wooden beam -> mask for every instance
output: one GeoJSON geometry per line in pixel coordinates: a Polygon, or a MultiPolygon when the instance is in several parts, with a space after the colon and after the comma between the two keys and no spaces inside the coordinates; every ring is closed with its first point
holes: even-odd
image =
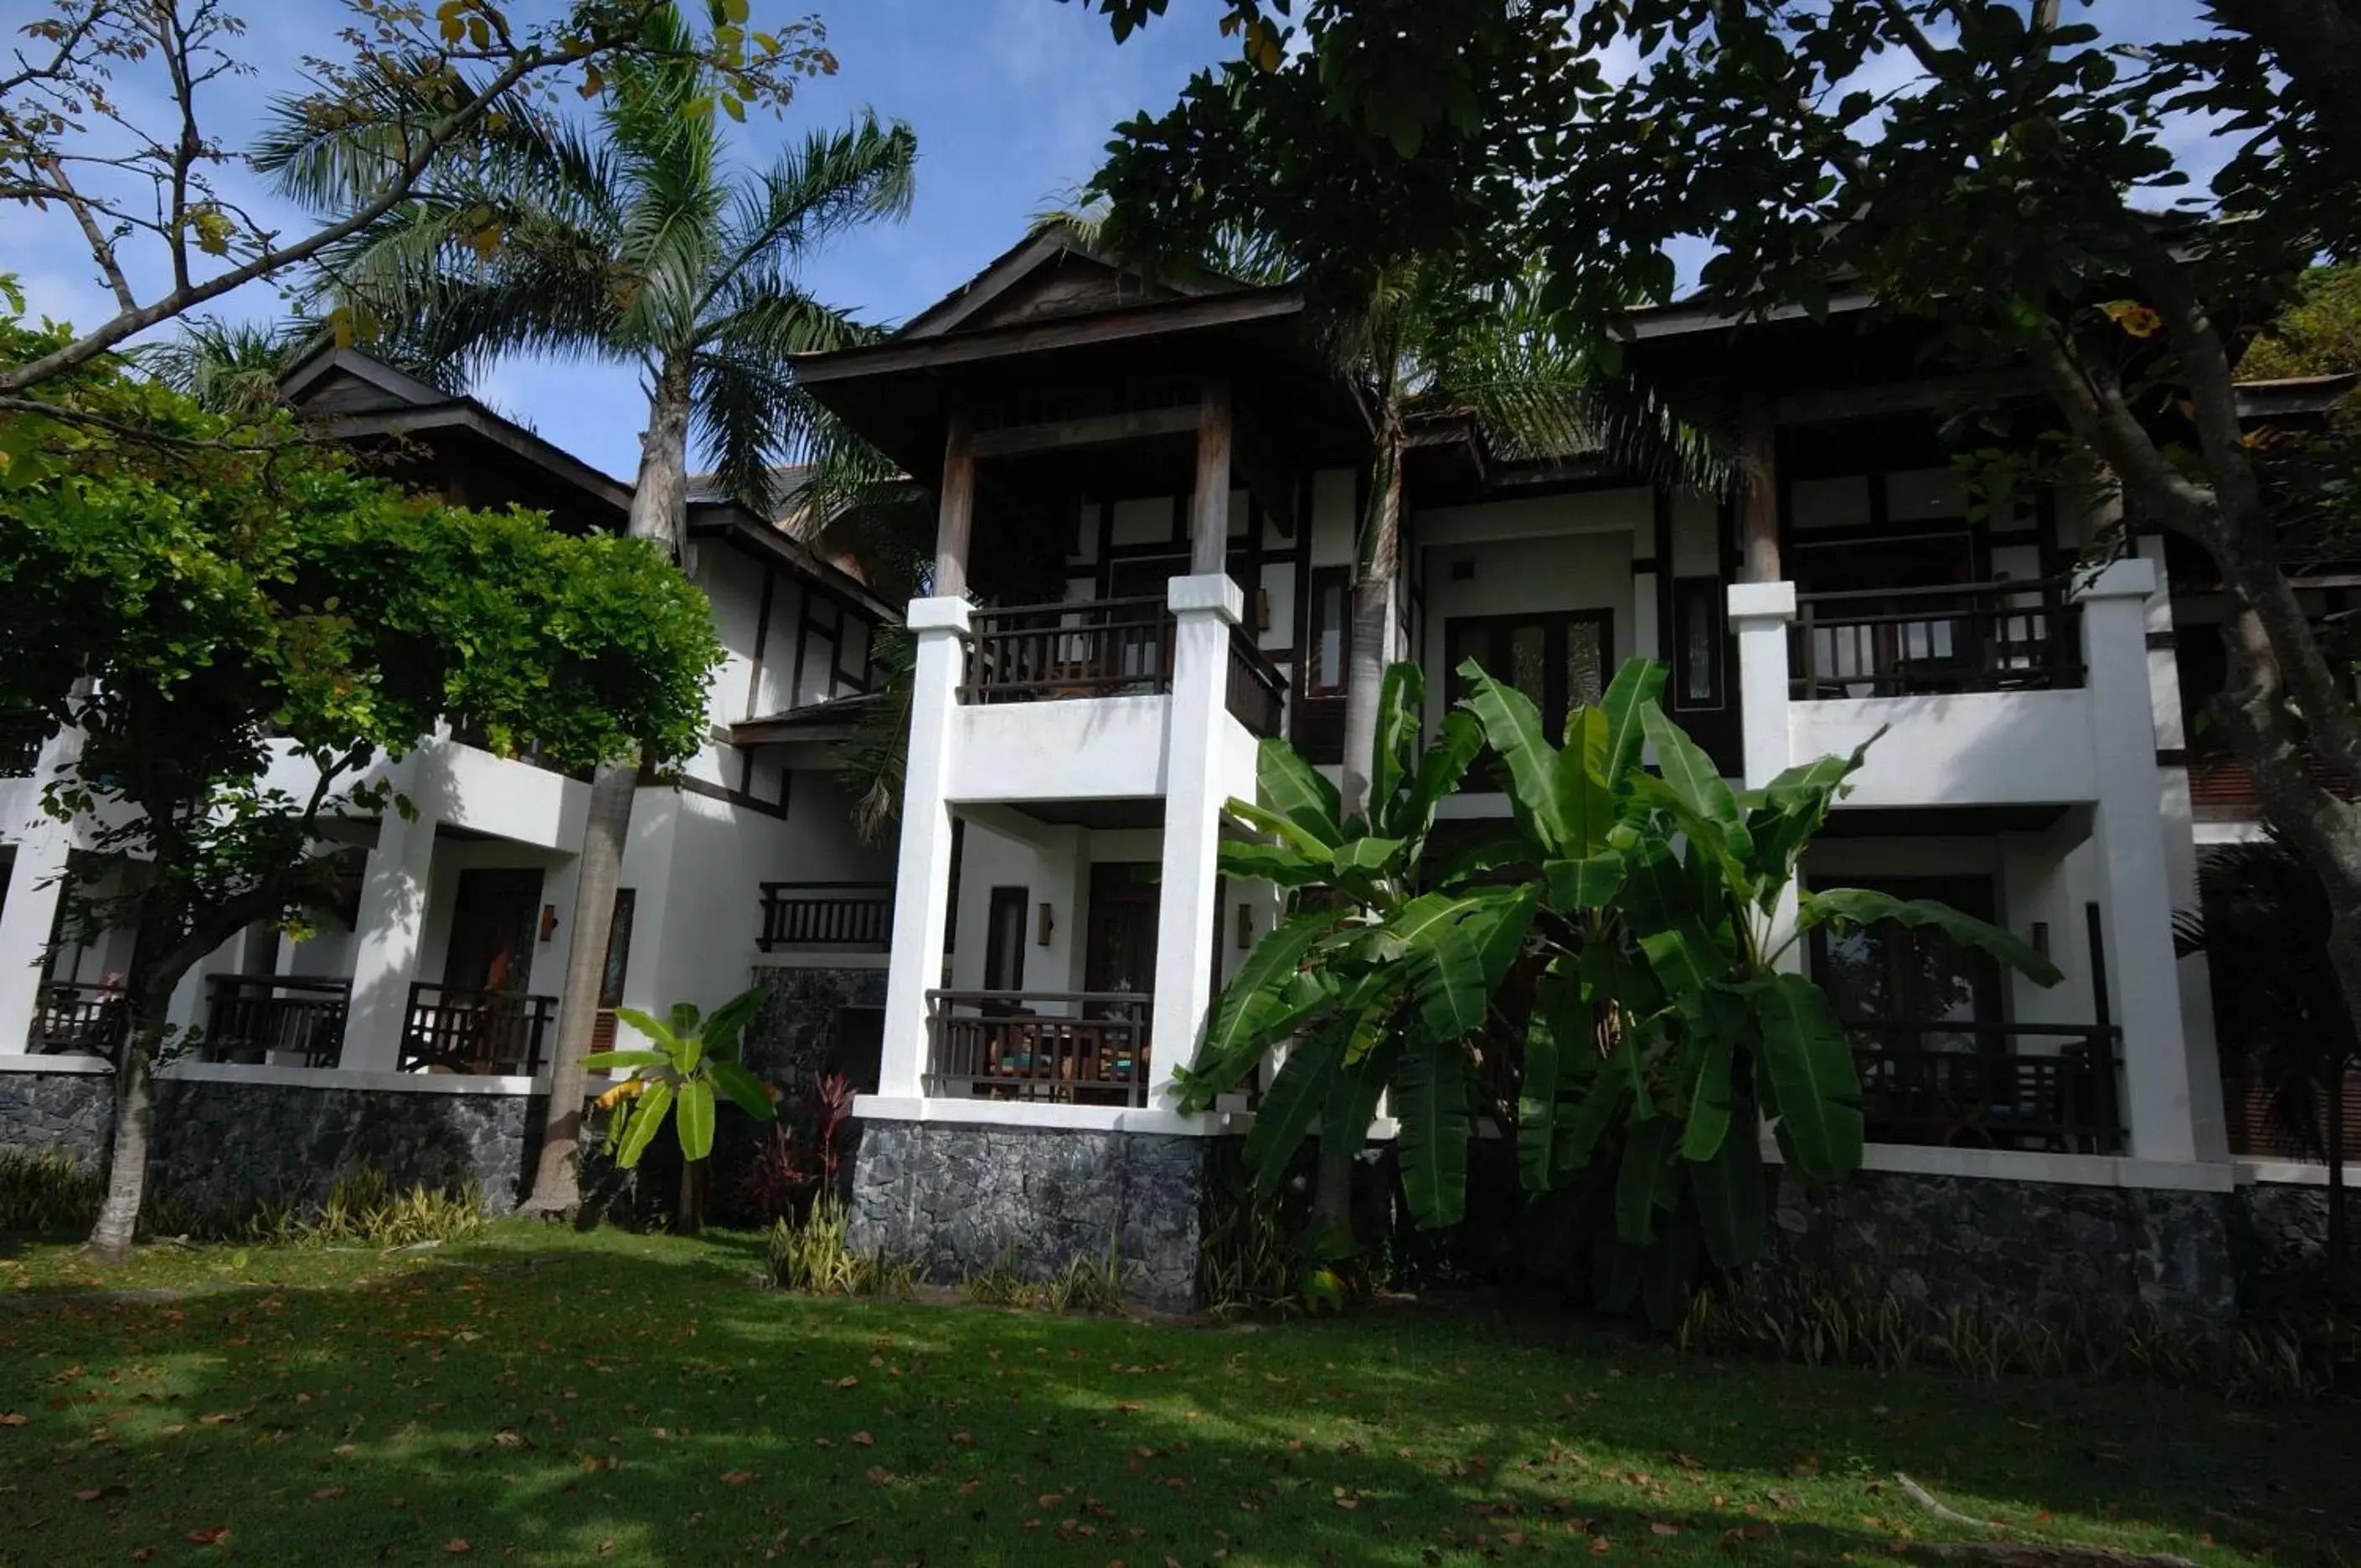
{"type": "Polygon", "coordinates": [[[789,356],[798,384],[814,385],[862,376],[972,362],[1005,356],[1128,340],[1137,337],[1296,315],[1303,312],[1303,295],[1290,288],[1160,302],[1062,321],[984,328],[932,339],[892,339],[875,345],[789,356]]]}
{"type": "Polygon", "coordinates": [[[1743,416],[1741,428],[1741,466],[1738,514],[1741,558],[1741,580],[1750,582],[1781,581],[1776,463],[1776,428],[1765,411],[1756,407],[1743,416]]]}
{"type": "Polygon", "coordinates": [[[1233,411],[1229,383],[1221,378],[1208,378],[1202,388],[1197,425],[1198,442],[1191,521],[1191,570],[1198,576],[1224,572],[1227,548],[1233,436],[1233,411]]]}
{"type": "Polygon", "coordinates": [[[2040,395],[2042,389],[2038,375],[2031,370],[2014,369],[1973,373],[1780,397],[1771,404],[1771,422],[1780,425],[1830,422],[1885,413],[2040,395]]]}
{"type": "Polygon", "coordinates": [[[978,459],[1006,457],[1179,434],[1197,430],[1202,411],[1193,405],[1080,418],[1065,421],[979,431],[972,437],[972,451],[978,459]]]}
{"type": "Polygon", "coordinates": [[[1287,465],[1274,453],[1268,443],[1258,435],[1251,421],[1241,423],[1234,418],[1235,464],[1248,491],[1281,537],[1292,540],[1296,529],[1294,484],[1287,465]]]}
{"type": "Polygon", "coordinates": [[[966,592],[968,554],[972,530],[975,487],[975,464],[972,419],[964,411],[956,411],[949,417],[939,500],[937,553],[931,592],[938,597],[961,597],[966,592]]]}

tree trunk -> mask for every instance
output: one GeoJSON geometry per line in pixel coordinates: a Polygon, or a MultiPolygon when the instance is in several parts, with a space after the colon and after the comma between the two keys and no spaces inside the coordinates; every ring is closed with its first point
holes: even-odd
{"type": "Polygon", "coordinates": [[[114,1117],[104,1198],[84,1250],[103,1260],[115,1263],[127,1257],[134,1241],[144,1201],[153,1120],[153,1062],[165,1033],[169,998],[179,974],[165,980],[151,973],[154,965],[137,948],[123,1002],[129,1013],[114,1063],[114,1117]]]}
{"type": "MultiPolygon", "coordinates": [[[[1378,711],[1390,646],[1392,597],[1399,553],[1400,466],[1398,439],[1382,440],[1372,475],[1372,512],[1366,532],[1365,561],[1353,587],[1340,790],[1344,816],[1370,813],[1371,768],[1378,711]]],[[[1333,1235],[1350,1237],[1352,1156],[1347,1145],[1323,1137],[1319,1146],[1312,1218],[1313,1233],[1324,1242],[1333,1235]]]]}
{"type": "Polygon", "coordinates": [[[685,1159],[682,1164],[676,1201],[675,1233],[683,1235],[696,1235],[701,1232],[703,1205],[703,1180],[708,1161],[685,1159]]]}
{"type": "Polygon", "coordinates": [[[2344,1103],[2345,1080],[2352,1064],[2342,1054],[2332,1065],[2327,1082],[2326,1129],[2327,1139],[2326,1243],[2329,1278],[2339,1290],[2349,1287],[2352,1277],[2346,1201],[2344,1179],[2345,1124],[2344,1103]]]}
{"type": "MultiPolygon", "coordinates": [[[[638,762],[634,757],[609,763],[597,770],[581,851],[571,946],[550,1064],[550,1085],[533,1185],[522,1211],[551,1216],[573,1216],[581,1204],[577,1157],[581,1134],[586,1072],[582,1063],[594,1030],[621,866],[637,789],[638,762]]],[[[686,441],[691,391],[685,356],[676,363],[668,361],[655,378],[630,514],[629,534],[657,543],[675,563],[681,558],[686,519],[686,441]]]]}

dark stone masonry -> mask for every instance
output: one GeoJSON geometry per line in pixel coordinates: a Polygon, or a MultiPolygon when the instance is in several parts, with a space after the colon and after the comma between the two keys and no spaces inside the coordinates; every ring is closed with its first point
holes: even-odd
{"type": "Polygon", "coordinates": [[[1809,1191],[1783,1182],[1773,1219],[1771,1269],[1801,1265],[1852,1272],[1910,1306],[1938,1311],[1972,1304],[2049,1320],[2079,1311],[2096,1319],[2120,1320],[2143,1308],[2185,1329],[2204,1329],[2235,1315],[2235,1287],[2230,1236],[2234,1194],[2145,1190],[1865,1171],[1837,1186],[1809,1191]]]}
{"type": "MultiPolygon", "coordinates": [[[[319,1202],[335,1180],[370,1165],[396,1187],[479,1188],[487,1209],[500,1213],[515,1208],[528,1174],[528,1151],[538,1146],[542,1096],[285,1086],[165,1078],[157,1081],[150,1182],[155,1190],[195,1214],[238,1221],[264,1201],[319,1202]]],[[[0,1073],[0,1146],[60,1148],[93,1167],[103,1160],[113,1110],[111,1074],[0,1073]]]]}
{"type": "Polygon", "coordinates": [[[948,1284],[1010,1257],[1026,1277],[1041,1278],[1063,1270],[1073,1257],[1104,1258],[1112,1240],[1119,1251],[1127,1297],[1150,1307],[1179,1312],[1194,1307],[1205,1140],[1183,1136],[1062,1129],[953,1125],[876,1120],[864,1124],[854,1174],[851,1224],[853,1245],[914,1261],[929,1280],[948,1284]]]}
{"type": "Polygon", "coordinates": [[[805,1094],[813,1081],[840,1069],[864,1087],[873,1086],[874,1044],[869,1041],[864,1063],[862,1041],[850,1038],[849,1024],[865,1011],[883,1012],[887,972],[882,968],[767,967],[757,970],[754,982],[766,992],[765,1006],[741,1039],[741,1060],[748,1069],[792,1097],[805,1094]]]}
{"type": "Polygon", "coordinates": [[[103,1164],[110,1138],[113,1106],[111,1074],[0,1072],[0,1146],[64,1152],[88,1168],[103,1164]]]}

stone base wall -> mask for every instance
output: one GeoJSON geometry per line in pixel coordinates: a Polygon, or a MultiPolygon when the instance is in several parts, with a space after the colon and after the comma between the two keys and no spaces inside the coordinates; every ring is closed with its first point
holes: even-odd
{"type": "MultiPolygon", "coordinates": [[[[369,1165],[397,1187],[480,1188],[487,1208],[503,1213],[519,1202],[539,1138],[544,1097],[275,1085],[166,1078],[156,1083],[150,1189],[200,1216],[241,1219],[261,1202],[320,1202],[335,1180],[369,1165]]],[[[109,1074],[0,1073],[0,1146],[65,1148],[95,1168],[112,1134],[113,1086],[109,1074]]]]}
{"type": "MultiPolygon", "coordinates": [[[[2301,1272],[2321,1268],[2326,1261],[2328,1226],[2328,1191],[2323,1186],[2257,1183],[2239,1189],[2234,1212],[2235,1237],[2243,1264],[2301,1272]]],[[[2347,1213],[2361,1213],[2361,1194],[2346,1192],[2347,1213]]]]}
{"type": "Polygon", "coordinates": [[[883,1007],[887,972],[882,968],[841,969],[765,967],[755,970],[753,981],[767,992],[763,1010],[741,1038],[741,1061],[752,1071],[794,1098],[806,1092],[811,1083],[838,1069],[846,1047],[840,1036],[840,1010],[849,1006],[883,1007]]]}
{"type": "Polygon", "coordinates": [[[1962,1306],[1981,1306],[2048,1320],[2075,1312],[2116,1321],[2144,1309],[2180,1327],[2200,1330],[2229,1320],[2236,1309],[2231,1233],[2232,1194],[2115,1188],[1871,1171],[1828,1188],[1807,1190],[1784,1179],[1775,1210],[1768,1269],[1814,1266],[1857,1272],[1875,1289],[1890,1292],[1907,1305],[1938,1312],[1962,1306]]]}
{"type": "Polygon", "coordinates": [[[69,1155],[87,1169],[103,1166],[112,1137],[113,1095],[112,1076],[104,1073],[0,1073],[0,1147],[41,1151],[53,1149],[69,1155]]]}
{"type": "Polygon", "coordinates": [[[1127,1297],[1158,1310],[1187,1310],[1195,1305],[1205,1141],[1183,1136],[1047,1128],[973,1127],[876,1120],[863,1124],[853,1174],[851,1230],[854,1245],[913,1260],[930,1281],[952,1285],[967,1273],[986,1271],[1008,1256],[1027,1277],[1042,1278],[1061,1271],[1073,1257],[1104,1258],[1112,1240],[1119,1251],[1127,1297]]]}

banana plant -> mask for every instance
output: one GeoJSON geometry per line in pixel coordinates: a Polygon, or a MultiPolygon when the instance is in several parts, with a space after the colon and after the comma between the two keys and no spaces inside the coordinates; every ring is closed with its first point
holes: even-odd
{"type": "Polygon", "coordinates": [[[1425,683],[1417,664],[1393,664],[1382,678],[1367,814],[1343,812],[1338,789],[1283,740],[1264,740],[1257,760],[1260,804],[1233,798],[1225,807],[1234,823],[1256,838],[1220,846],[1223,874],[1290,888],[1293,908],[1257,946],[1213,1008],[1193,1064],[1178,1075],[1183,1108],[1202,1109],[1256,1072],[1275,1046],[1284,1052],[1246,1141],[1245,1155],[1261,1190],[1275,1190],[1291,1156],[1316,1122],[1322,1139],[1361,1145],[1381,1093],[1391,1091],[1405,1192],[1419,1224],[1447,1226],[1464,1214],[1472,1111],[1469,1042],[1525,942],[1542,898],[1535,885],[1482,885],[1477,861],[1434,876],[1421,869],[1438,803],[1456,789],[1484,744],[1481,728],[1467,713],[1448,713],[1433,745],[1419,747],[1425,683]]]}
{"type": "Polygon", "coordinates": [[[1825,995],[1787,959],[1808,930],[1892,921],[1937,927],[2048,985],[2058,970],[2012,934],[1941,905],[1850,888],[1795,893],[1793,928],[1782,928],[1803,855],[1867,751],[1809,762],[1753,790],[1735,790],[1659,705],[1665,666],[1635,659],[1621,667],[1598,704],[1576,707],[1554,747],[1532,700],[1468,661],[1458,668],[1467,691],[1422,755],[1415,755],[1418,674],[1407,664],[1388,674],[1370,821],[1337,818],[1324,781],[1281,742],[1266,741],[1257,783],[1268,806],[1231,802],[1232,817],[1267,841],[1224,846],[1224,871],[1320,894],[1263,939],[1216,1005],[1186,1088],[1194,1105],[1245,1078],[1269,1047],[1290,1042],[1246,1146],[1249,1167],[1271,1183],[1315,1116],[1324,1137],[1363,1137],[1378,1087],[1392,1090],[1406,1195],[1420,1225],[1447,1225],[1461,1217],[1483,1025],[1508,971],[1521,961],[1537,970],[1512,1094],[1485,1107],[1515,1147],[1521,1185],[1533,1193],[1572,1193],[1600,1210],[1598,1295],[1618,1310],[1643,1291],[1652,1319],[1676,1316],[1701,1256],[1728,1270],[1753,1261],[1763,1245],[1769,1183],[1755,1129],[1768,1121],[1788,1168],[1806,1181],[1836,1180],[1860,1168],[1864,1125],[1851,1050],[1825,995]],[[1513,832],[1453,866],[1424,873],[1420,860],[1435,808],[1486,745],[1495,756],[1513,832]]]}
{"type": "Polygon", "coordinates": [[[676,1003],[664,1020],[628,1006],[615,1009],[618,1020],[652,1040],[654,1048],[630,1048],[594,1053],[584,1058],[588,1071],[628,1071],[631,1075],[599,1096],[596,1104],[611,1113],[606,1146],[620,1168],[633,1168],[671,1114],[684,1159],[694,1164],[711,1155],[718,1095],[726,1097],[760,1121],[777,1116],[772,1091],[737,1060],[739,1036],[763,1008],[765,992],[757,986],[739,994],[705,1015],[691,1003],[676,1003]]]}

